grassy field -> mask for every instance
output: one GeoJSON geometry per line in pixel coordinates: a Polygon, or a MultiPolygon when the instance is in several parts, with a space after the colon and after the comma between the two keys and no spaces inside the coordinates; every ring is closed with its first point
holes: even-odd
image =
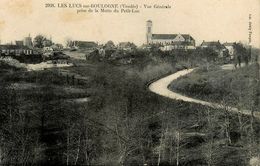
{"type": "Polygon", "coordinates": [[[223,70],[219,68],[213,66],[207,71],[206,69],[200,68],[191,73],[176,80],[172,82],[169,88],[173,90],[181,93],[185,95],[194,97],[195,98],[202,99],[208,101],[220,102],[225,101],[233,105],[238,105],[243,106],[248,108],[248,107],[252,106],[254,100],[258,86],[257,81],[256,65],[251,65],[245,67],[234,70],[223,70]]]}
{"type": "MultiPolygon", "coordinates": [[[[93,62],[80,59],[72,59],[75,66],[64,69],[71,73],[75,73],[88,78],[88,81],[78,84],[71,79],[59,74],[59,70],[55,69],[28,72],[23,70],[16,70],[5,68],[8,72],[3,72],[0,77],[1,83],[0,108],[1,112],[0,117],[1,123],[0,132],[2,141],[0,145],[5,163],[50,164],[63,164],[108,165],[156,165],[159,160],[161,165],[176,165],[177,159],[181,165],[247,165],[251,157],[258,153],[259,124],[256,120],[252,126],[253,130],[250,129],[250,117],[243,116],[239,117],[224,111],[211,109],[203,106],[167,99],[152,93],[146,89],[146,83],[153,79],[170,72],[174,72],[178,70],[176,66],[182,67],[183,63],[170,63],[158,57],[148,57],[139,57],[145,63],[122,65],[115,65],[105,62],[93,62]],[[77,100],[87,102],[70,102],[74,99],[81,99],[87,98],[91,100],[77,100]]],[[[214,71],[210,72],[220,72],[219,75],[223,74],[221,70],[214,71]]]]}

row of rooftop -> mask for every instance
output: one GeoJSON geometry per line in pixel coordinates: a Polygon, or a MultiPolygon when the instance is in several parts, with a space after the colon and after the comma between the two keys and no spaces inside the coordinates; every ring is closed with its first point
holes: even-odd
{"type": "MultiPolygon", "coordinates": [[[[229,55],[233,56],[234,52],[234,46],[235,42],[231,43],[225,43],[221,44],[220,41],[203,41],[200,45],[196,47],[195,45],[189,45],[189,43],[185,41],[164,41],[163,42],[159,40],[159,42],[154,41],[148,44],[141,46],[141,48],[148,48],[148,50],[151,45],[155,45],[157,46],[163,51],[170,51],[176,49],[185,49],[183,50],[195,49],[199,47],[202,48],[210,48],[212,49],[221,55],[222,55],[224,51],[228,51],[229,55]]],[[[36,54],[42,52],[50,51],[59,50],[63,49],[63,46],[59,44],[54,44],[50,42],[46,44],[46,42],[44,43],[42,48],[41,49],[34,47],[30,39],[30,43],[28,39],[28,37],[26,41],[27,42],[18,41],[17,40],[15,44],[10,44],[0,45],[0,53],[5,55],[14,54],[18,55],[21,54],[29,55],[32,54],[36,54]]],[[[122,42],[117,45],[117,46],[111,41],[108,42],[104,45],[99,45],[98,43],[90,41],[71,41],[67,46],[68,48],[73,49],[104,49],[102,48],[109,49],[116,49],[131,50],[136,48],[136,45],[130,42],[122,42]]],[[[195,43],[195,40],[191,37],[189,37],[191,42],[195,43]]],[[[174,37],[181,36],[183,36],[180,34],[174,37]]],[[[163,36],[164,40],[165,40],[165,36],[163,36]]],[[[171,38],[170,38],[166,40],[173,39],[171,38]]],[[[158,41],[158,37],[157,35],[157,39],[158,41]]],[[[187,34],[186,37],[188,36],[187,34]]]]}
{"type": "MultiPolygon", "coordinates": [[[[170,51],[175,49],[192,50],[198,48],[211,48],[220,55],[218,56],[223,56],[224,52],[228,52],[231,57],[234,53],[234,46],[235,42],[229,43],[224,43],[222,44],[218,41],[204,41],[198,46],[196,46],[196,42],[194,38],[189,34],[156,34],[152,33],[153,25],[152,21],[148,20],[146,24],[146,43],[140,48],[148,48],[152,45],[158,46],[162,51],[170,51]]],[[[33,42],[30,35],[22,40],[15,41],[15,44],[10,44],[0,45],[0,53],[5,55],[12,54],[23,54],[27,55],[46,52],[51,51],[63,49],[63,46],[60,44],[53,44],[51,37],[48,39],[45,37],[40,46],[35,37],[33,42]]],[[[96,42],[90,41],[67,41],[66,48],[75,49],[116,49],[131,50],[136,48],[136,45],[130,42],[122,42],[115,46],[115,45],[112,41],[108,41],[105,45],[101,45],[96,42]]]]}

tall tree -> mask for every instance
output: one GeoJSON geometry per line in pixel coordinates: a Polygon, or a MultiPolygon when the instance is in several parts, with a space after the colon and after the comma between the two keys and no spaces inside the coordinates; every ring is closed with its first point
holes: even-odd
{"type": "Polygon", "coordinates": [[[237,64],[240,66],[243,60],[244,60],[247,65],[249,60],[250,59],[247,51],[245,47],[240,43],[235,43],[234,46],[235,53],[234,51],[235,58],[235,66],[237,66],[237,64]]]}
{"type": "Polygon", "coordinates": [[[34,39],[34,47],[41,48],[45,47],[44,46],[44,42],[46,39],[46,37],[42,35],[37,35],[34,39]]]}
{"type": "Polygon", "coordinates": [[[109,41],[105,44],[105,48],[108,49],[114,48],[115,46],[114,42],[110,40],[111,41],[109,41]]]}

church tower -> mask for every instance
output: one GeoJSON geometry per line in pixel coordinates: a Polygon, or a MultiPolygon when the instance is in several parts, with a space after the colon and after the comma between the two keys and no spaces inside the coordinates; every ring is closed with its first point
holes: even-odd
{"type": "Polygon", "coordinates": [[[33,46],[32,38],[31,37],[29,33],[29,36],[24,38],[24,45],[30,48],[34,47],[33,46]]]}
{"type": "Polygon", "coordinates": [[[146,44],[150,44],[152,39],[152,21],[150,20],[149,19],[146,23],[146,44]]]}

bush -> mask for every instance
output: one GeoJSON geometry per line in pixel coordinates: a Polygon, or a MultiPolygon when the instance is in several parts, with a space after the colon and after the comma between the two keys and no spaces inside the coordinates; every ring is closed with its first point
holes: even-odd
{"type": "Polygon", "coordinates": [[[19,61],[10,57],[0,57],[0,65],[1,69],[8,69],[19,70],[24,69],[26,68],[25,64],[21,64],[19,61]]]}

